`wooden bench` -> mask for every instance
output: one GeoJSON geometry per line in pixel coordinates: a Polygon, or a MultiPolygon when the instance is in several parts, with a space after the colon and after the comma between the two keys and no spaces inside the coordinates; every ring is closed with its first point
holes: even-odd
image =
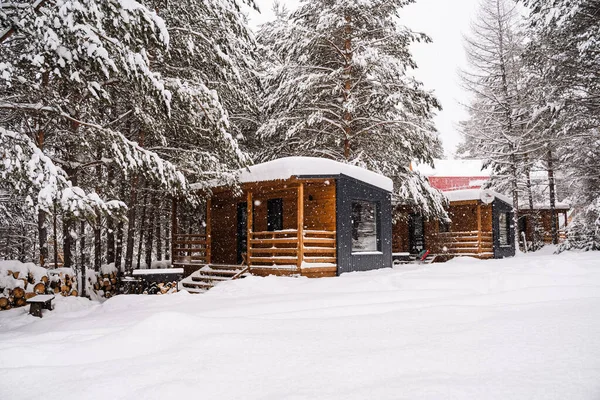
{"type": "Polygon", "coordinates": [[[51,310],[55,309],[53,304],[52,306],[52,301],[56,297],[53,295],[38,295],[26,300],[30,305],[30,309],[29,314],[38,317],[42,318],[42,309],[51,310]]]}

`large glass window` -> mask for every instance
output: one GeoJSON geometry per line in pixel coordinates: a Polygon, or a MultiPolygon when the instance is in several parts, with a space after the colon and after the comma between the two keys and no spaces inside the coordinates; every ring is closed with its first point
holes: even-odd
{"type": "Polygon", "coordinates": [[[361,252],[380,251],[380,239],[378,229],[377,212],[378,204],[374,202],[362,201],[356,200],[352,202],[352,252],[361,252]]]}
{"type": "Polygon", "coordinates": [[[510,223],[509,225],[510,213],[499,213],[499,244],[502,246],[509,246],[509,241],[510,223]]]}

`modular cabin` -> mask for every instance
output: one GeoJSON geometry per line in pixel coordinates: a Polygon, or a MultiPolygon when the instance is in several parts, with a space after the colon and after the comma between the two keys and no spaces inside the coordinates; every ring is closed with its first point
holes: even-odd
{"type": "Polygon", "coordinates": [[[510,201],[506,196],[487,190],[477,189],[467,189],[450,191],[444,193],[450,202],[448,213],[452,222],[448,223],[434,219],[428,220],[404,207],[396,207],[393,229],[393,252],[417,254],[423,250],[429,250],[431,254],[447,257],[462,256],[470,256],[484,259],[514,256],[515,252],[515,233],[513,221],[513,213],[510,201]]]}
{"type": "MultiPolygon", "coordinates": [[[[527,243],[533,243],[535,234],[534,229],[535,223],[534,218],[537,218],[539,230],[539,240],[546,244],[552,244],[552,226],[553,222],[551,209],[549,205],[539,204],[535,204],[532,211],[528,205],[521,205],[519,209],[519,238],[522,242],[523,237],[527,243]]],[[[568,223],[568,214],[570,210],[570,205],[565,203],[557,203],[555,206],[555,212],[556,216],[555,223],[555,228],[559,235],[559,240],[564,240],[566,237],[565,229],[568,223]]]]}
{"type": "Polygon", "coordinates": [[[251,166],[239,172],[239,188],[215,185],[207,202],[206,209],[196,217],[201,220],[201,231],[193,232],[178,229],[177,209],[175,205],[173,225],[173,266],[186,268],[186,275],[207,265],[220,266],[245,265],[253,275],[299,275],[311,277],[335,276],[345,272],[368,270],[392,266],[391,221],[391,193],[394,186],[389,178],[361,168],[326,159],[307,157],[289,157],[251,166]]]}

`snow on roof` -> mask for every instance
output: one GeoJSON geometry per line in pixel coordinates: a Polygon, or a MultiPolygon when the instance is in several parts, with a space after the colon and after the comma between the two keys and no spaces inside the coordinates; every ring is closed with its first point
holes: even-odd
{"type": "MultiPolygon", "coordinates": [[[[555,207],[555,209],[562,210],[568,210],[572,207],[569,203],[563,202],[556,202],[555,207]]],[[[548,210],[551,208],[549,203],[534,203],[534,210],[548,210]]],[[[527,203],[519,203],[519,208],[523,210],[529,210],[529,204],[527,203]]]]}
{"type": "Polygon", "coordinates": [[[489,177],[492,171],[488,168],[482,170],[483,164],[483,160],[468,160],[462,159],[456,160],[434,159],[434,168],[427,164],[416,164],[415,169],[425,176],[429,177],[433,176],[438,177],[489,177]]]}
{"type": "Polygon", "coordinates": [[[444,194],[450,202],[463,201],[476,200],[480,200],[486,197],[492,200],[495,198],[497,198],[504,202],[508,204],[512,204],[512,199],[504,195],[490,190],[484,189],[466,189],[464,190],[459,190],[444,192],[444,194]]]}
{"type": "Polygon", "coordinates": [[[318,176],[329,177],[342,174],[370,184],[390,192],[393,191],[393,184],[392,180],[385,176],[368,170],[363,168],[343,163],[328,159],[313,157],[286,157],[263,163],[250,166],[239,171],[239,179],[240,183],[256,182],[276,180],[285,180],[292,177],[311,176],[311,177],[318,176]]]}

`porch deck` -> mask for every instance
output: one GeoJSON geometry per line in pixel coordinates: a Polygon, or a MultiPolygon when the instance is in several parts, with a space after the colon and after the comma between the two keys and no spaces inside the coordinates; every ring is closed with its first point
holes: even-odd
{"type": "Polygon", "coordinates": [[[471,231],[461,231],[459,232],[440,232],[433,235],[435,246],[434,252],[437,254],[452,256],[470,256],[485,259],[494,258],[493,240],[493,236],[492,232],[471,231]]]}
{"type": "MultiPolygon", "coordinates": [[[[244,256],[243,265],[248,266],[250,273],[263,276],[268,275],[283,275],[298,274],[311,277],[324,276],[333,276],[337,273],[336,256],[336,232],[321,230],[304,230],[300,236],[297,229],[287,229],[289,230],[275,231],[249,232],[247,251],[244,256]]],[[[204,266],[210,265],[210,238],[205,234],[175,234],[173,238],[173,267],[180,267],[184,269],[186,277],[204,266]]]]}

